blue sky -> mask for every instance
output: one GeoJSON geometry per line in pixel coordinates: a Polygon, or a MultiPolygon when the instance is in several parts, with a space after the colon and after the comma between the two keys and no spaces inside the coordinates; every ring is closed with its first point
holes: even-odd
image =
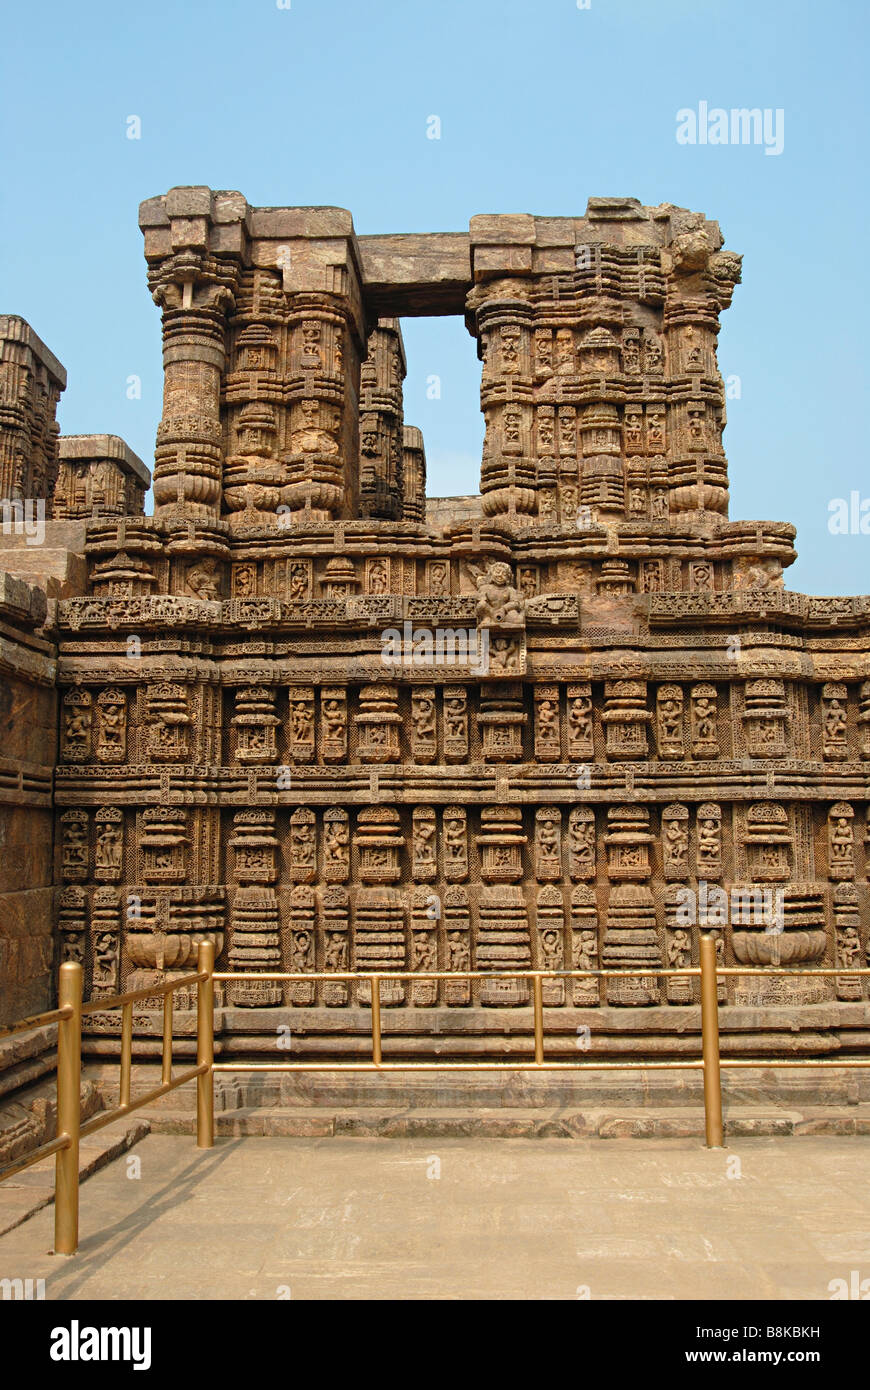
{"type": "MultiPolygon", "coordinates": [[[[799,562],[787,573],[788,586],[817,594],[870,591],[870,535],[831,535],[828,526],[831,498],[870,497],[866,434],[868,355],[866,85],[870,7],[862,0],[591,0],[588,10],[571,0],[295,0],[149,1],[148,5],[45,2],[6,8],[0,64],[0,311],[23,314],[67,367],[70,381],[59,411],[63,432],[117,432],[150,463],[161,399],[160,315],[147,294],[137,213],[140,200],[186,182],[240,190],[253,205],[335,204],[351,209],[358,233],[463,230],[476,212],[582,213],[589,195],[632,195],[647,203],[673,202],[719,219],[729,248],[745,253],[743,282],[723,320],[719,357],[723,374],[739,376],[741,397],[730,401],[725,441],[730,463],[732,517],[788,519],[798,526],[799,562]],[[713,106],[783,109],[784,151],[769,157],[760,146],[678,144],[676,112],[704,101],[713,106]],[[142,400],[126,399],[129,375],[142,377],[142,400]],[[441,117],[441,140],[426,138],[429,116],[441,117]],[[141,140],[126,138],[130,115],[141,118],[141,140]]],[[[432,494],[478,490],[481,432],[475,347],[459,319],[404,321],[407,352],[406,420],[425,430],[432,494]],[[441,400],[427,400],[426,381],[441,376],[441,400]]]]}

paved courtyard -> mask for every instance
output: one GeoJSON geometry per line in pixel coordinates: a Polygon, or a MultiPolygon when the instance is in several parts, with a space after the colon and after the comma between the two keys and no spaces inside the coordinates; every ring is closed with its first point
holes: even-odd
{"type": "Polygon", "coordinates": [[[81,1249],[74,1258],[51,1257],[53,1210],[50,1206],[0,1239],[0,1278],[45,1278],[46,1299],[578,1299],[831,1299],[830,1280],[870,1277],[870,1138],[745,1139],[722,1151],[706,1151],[695,1140],[550,1140],[220,1139],[211,1152],[198,1152],[191,1138],[151,1135],[81,1186],[81,1249]]]}

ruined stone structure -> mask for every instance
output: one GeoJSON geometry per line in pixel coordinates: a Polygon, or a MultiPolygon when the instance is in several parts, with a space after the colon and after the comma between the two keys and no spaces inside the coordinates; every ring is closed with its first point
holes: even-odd
{"type": "MultiPolygon", "coordinates": [[[[270,1050],[284,1018],[301,1053],[365,1049],[367,985],[262,982],[257,971],[381,971],[391,1049],[502,1052],[507,1031],[529,1036],[528,985],[509,979],[469,984],[461,969],[664,967],[697,961],[697,918],[717,930],[725,963],[842,965],[840,977],[732,980],[722,985],[723,1029],[757,1052],[867,1046],[869,1005],[850,969],[867,962],[870,886],[870,598],[811,598],[783,588],[796,534],[786,522],[729,521],[724,390],[715,355],[719,323],[741,271],[714,221],[669,205],[647,208],[630,199],[591,199],[584,217],[475,216],[467,234],[357,237],[349,213],[337,208],[251,208],[238,193],[181,187],[141,205],[149,286],[163,316],[165,392],[154,463],[154,516],[142,516],[136,483],[73,499],[72,484],[54,489],[48,425],[18,422],[1,458],[31,458],[63,516],[86,517],[87,592],[56,601],[60,736],[55,795],[59,956],[84,960],[89,994],[142,986],[191,966],[203,935],[215,939],[221,963],[250,977],[226,986],[219,1030],[227,1050],[270,1050]],[[423,438],[403,418],[401,317],[460,314],[479,345],[485,436],[479,497],[426,502],[423,438]],[[390,981],[391,971],[455,970],[446,983],[390,981]]],[[[610,1052],[698,1051],[694,982],[630,976],[544,984],[553,1047],[573,1054],[581,1024],[610,1052]]],[[[122,452],[65,442],[59,457],[123,461],[122,452]]],[[[146,1007],[136,1017],[140,1033],[161,1026],[146,1007]]]]}

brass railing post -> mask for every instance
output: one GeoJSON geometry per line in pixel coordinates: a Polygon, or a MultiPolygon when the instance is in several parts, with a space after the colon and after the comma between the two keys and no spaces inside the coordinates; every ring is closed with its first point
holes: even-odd
{"type": "Polygon", "coordinates": [[[205,974],[207,978],[197,984],[197,1065],[208,1069],[197,1076],[197,1147],[203,1150],[214,1146],[214,983],[213,979],[215,950],[213,941],[205,940],[199,943],[197,967],[200,974],[205,974]]]}
{"type": "Polygon", "coordinates": [[[375,1065],[381,1065],[382,1058],[381,1039],[381,1015],[380,992],[380,977],[374,976],[371,981],[372,1044],[372,1058],[375,1065]]]}
{"type": "Polygon", "coordinates": [[[535,1063],[539,1065],[543,1063],[544,1057],[542,977],[536,974],[532,976],[534,1022],[535,1063]]]}
{"type": "Polygon", "coordinates": [[[161,1080],[164,1085],[171,1082],[172,1076],[173,1013],[173,993],[169,992],[164,997],[164,1005],[161,1080]]]}
{"type": "Polygon", "coordinates": [[[706,1145],[709,1149],[724,1147],[719,1039],[718,996],[716,961],[716,940],[711,934],[701,934],[700,939],[701,1004],[706,1145]]]}
{"type": "Polygon", "coordinates": [[[54,1253],[70,1255],[77,1251],[79,1220],[79,1145],[81,1118],[80,1101],[81,1049],[83,974],[82,965],[72,962],[61,964],[59,975],[59,1008],[72,1008],[71,1016],[60,1021],[58,1027],[57,1092],[57,1135],[67,1137],[70,1143],[56,1154],[54,1253]]]}
{"type": "Polygon", "coordinates": [[[122,1006],[122,1020],[119,1100],[121,1109],[129,1109],[131,1097],[132,1043],[133,1031],[133,1006],[131,1002],[122,1006]]]}

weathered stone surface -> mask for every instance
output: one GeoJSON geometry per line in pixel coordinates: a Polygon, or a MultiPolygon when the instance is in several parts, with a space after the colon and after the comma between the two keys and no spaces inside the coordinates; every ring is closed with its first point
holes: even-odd
{"type": "MultiPolygon", "coordinates": [[[[87,580],[48,615],[58,644],[59,748],[54,800],[59,956],[84,961],[89,993],[148,984],[191,965],[199,938],[213,937],[222,963],[243,975],[221,993],[221,1046],[266,1053],[286,1026],[301,1057],[365,1056],[370,986],[353,980],[262,982],[257,971],[381,973],[385,1045],[421,1059],[446,1046],[471,1057],[529,1056],[529,986],[511,979],[469,983],[462,971],[610,969],[612,978],[544,981],[548,1044],[557,1056],[681,1056],[699,1051],[698,980],[629,973],[696,964],[699,925],[717,932],[724,964],[762,972],[721,982],[723,1047],[746,1056],[835,1057],[867,1049],[870,1006],[856,968],[867,963],[870,854],[870,597],[813,598],[783,588],[796,537],[787,522],[729,521],[724,390],[715,355],[720,316],[740,279],[740,257],[724,249],[718,224],[683,208],[596,197],[581,217],[475,216],[467,233],[359,238],[344,208],[250,208],[241,193],[193,187],[147,201],[140,210],[150,289],[164,316],[164,405],[155,454],[153,518],[125,494],[122,515],[84,495],[87,580]],[[485,437],[479,497],[426,500],[423,438],[404,418],[402,315],[460,310],[479,347],[485,437]],[[834,966],[836,977],[800,977],[799,967],[834,966]]],[[[63,443],[63,458],[126,462],[145,481],[119,443],[63,443]]],[[[93,1017],[93,1046],[117,1050],[115,1023],[93,1017]]],[[[160,1020],[143,1005],[135,1026],[148,1047],[160,1020]]]]}
{"type": "Polygon", "coordinates": [[[144,513],[144,500],[151,483],[150,470],[121,438],[110,435],[60,436],[59,443],[59,474],[54,493],[52,515],[56,519],[111,515],[140,515],[144,513]]]}

